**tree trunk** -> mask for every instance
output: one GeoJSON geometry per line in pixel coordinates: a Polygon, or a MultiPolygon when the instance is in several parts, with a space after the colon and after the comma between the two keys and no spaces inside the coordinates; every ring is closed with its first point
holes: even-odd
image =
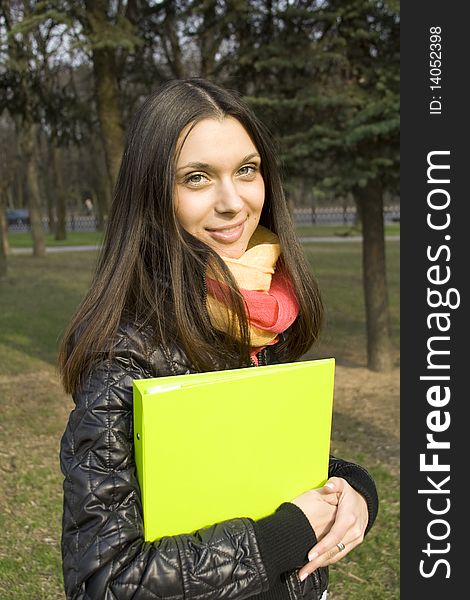
{"type": "Polygon", "coordinates": [[[11,208],[25,208],[25,201],[24,184],[25,174],[24,165],[21,164],[19,167],[12,186],[12,191],[8,193],[9,200],[6,205],[11,208]]]}
{"type": "Polygon", "coordinates": [[[46,248],[44,236],[44,232],[40,202],[38,179],[38,172],[36,158],[33,154],[27,160],[27,177],[28,187],[30,194],[30,203],[29,207],[33,248],[33,256],[38,257],[42,257],[46,256],[46,248]]]}
{"type": "Polygon", "coordinates": [[[57,194],[55,182],[53,179],[53,167],[50,147],[50,143],[48,140],[47,169],[47,173],[45,173],[43,169],[42,175],[44,186],[44,196],[46,200],[47,222],[48,223],[47,232],[52,235],[56,233],[56,194],[57,194]]]}
{"type": "Polygon", "coordinates": [[[99,174],[98,173],[97,183],[95,203],[96,209],[96,227],[98,231],[104,231],[106,225],[109,212],[109,208],[111,203],[111,193],[108,179],[99,174]]]}
{"type": "Polygon", "coordinates": [[[216,2],[206,2],[203,11],[203,26],[199,35],[199,41],[201,56],[200,76],[204,78],[209,78],[213,75],[216,62],[216,53],[220,43],[216,33],[216,26],[218,22],[216,11],[216,2]]]}
{"type": "Polygon", "coordinates": [[[0,182],[0,255],[6,258],[10,253],[10,248],[8,236],[8,225],[6,217],[6,210],[8,203],[8,193],[15,176],[16,165],[12,166],[9,177],[3,177],[3,181],[0,182]]]}
{"type": "Polygon", "coordinates": [[[103,154],[103,147],[100,139],[93,135],[90,139],[90,143],[92,147],[92,154],[97,158],[94,162],[95,166],[93,173],[93,185],[96,195],[93,199],[96,210],[95,216],[97,221],[96,225],[99,232],[104,230],[112,200],[112,195],[108,177],[106,176],[104,163],[100,158],[103,154]]]}
{"type": "Polygon", "coordinates": [[[121,111],[119,104],[119,92],[117,78],[115,72],[115,62],[113,50],[107,49],[95,49],[93,53],[95,88],[98,112],[107,168],[111,190],[115,186],[121,162],[124,143],[124,136],[121,111]]]}
{"type": "Polygon", "coordinates": [[[41,197],[44,197],[46,201],[47,221],[48,225],[47,231],[51,234],[55,232],[55,185],[52,180],[53,172],[51,154],[51,146],[50,139],[43,131],[39,136],[37,144],[37,147],[41,147],[38,163],[41,164],[47,165],[47,167],[41,170],[42,187],[40,190],[41,197]]]}
{"type": "Polygon", "coordinates": [[[8,264],[7,257],[3,252],[3,250],[0,250],[0,280],[6,278],[8,271],[8,264]]]}
{"type": "Polygon", "coordinates": [[[9,253],[9,246],[7,234],[7,224],[5,216],[5,212],[6,204],[4,195],[2,192],[0,199],[0,279],[7,277],[7,266],[8,264],[7,257],[9,253]]]}
{"type": "Polygon", "coordinates": [[[354,196],[362,222],[363,238],[363,282],[365,299],[366,319],[368,368],[372,370],[382,372],[390,370],[392,366],[390,346],[390,333],[385,253],[384,223],[383,216],[383,194],[381,184],[377,181],[372,181],[364,188],[356,188],[354,196]]]}
{"type": "Polygon", "coordinates": [[[1,206],[0,209],[0,251],[6,258],[10,253],[10,246],[8,236],[8,225],[5,212],[5,206],[1,206]]]}
{"type": "Polygon", "coordinates": [[[177,29],[177,9],[174,2],[167,2],[165,8],[165,18],[163,24],[163,34],[162,39],[164,51],[170,68],[174,77],[180,79],[185,77],[185,70],[180,42],[180,38],[177,29]]]}
{"type": "MultiPolygon", "coordinates": [[[[122,157],[124,142],[124,131],[120,101],[120,95],[115,55],[115,50],[111,47],[95,47],[93,49],[93,67],[95,92],[102,139],[105,153],[106,163],[111,189],[114,189],[122,157]]],[[[88,19],[93,35],[97,37],[106,35],[109,26],[107,14],[107,2],[103,0],[86,0],[86,6],[88,19]]]]}
{"type": "Polygon", "coordinates": [[[38,172],[35,150],[35,130],[36,126],[29,119],[24,118],[21,123],[17,120],[16,123],[20,149],[22,158],[25,166],[26,178],[26,182],[29,195],[29,208],[32,238],[33,244],[33,256],[38,257],[42,257],[46,255],[46,247],[45,243],[41,212],[38,172]]]}
{"type": "Polygon", "coordinates": [[[53,177],[55,188],[56,210],[57,220],[55,224],[55,240],[65,240],[67,236],[66,233],[66,199],[59,159],[59,150],[55,142],[55,138],[53,138],[51,142],[51,158],[53,177]]]}
{"type": "Polygon", "coordinates": [[[47,185],[47,193],[46,197],[47,207],[48,232],[51,234],[55,233],[56,229],[56,222],[54,210],[54,195],[50,189],[50,185],[47,185]]]}

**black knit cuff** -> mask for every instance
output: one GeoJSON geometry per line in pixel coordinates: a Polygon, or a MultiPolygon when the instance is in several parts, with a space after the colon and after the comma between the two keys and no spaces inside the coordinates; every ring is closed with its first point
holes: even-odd
{"type": "Polygon", "coordinates": [[[374,481],[368,472],[361,466],[351,463],[345,463],[335,471],[334,476],[343,478],[358,492],[363,496],[367,504],[369,521],[364,534],[365,536],[372,526],[377,516],[379,503],[377,491],[374,481]]]}
{"type": "Polygon", "coordinates": [[[268,591],[259,594],[252,598],[256,600],[291,600],[290,594],[287,585],[287,581],[278,578],[277,582],[273,585],[271,585],[268,591]]]}
{"type": "Polygon", "coordinates": [[[257,521],[253,522],[260,552],[267,572],[270,588],[279,585],[281,574],[287,571],[299,568],[308,562],[307,554],[316,543],[316,537],[309,521],[302,510],[293,503],[285,502],[278,507],[275,513],[257,521]]]}

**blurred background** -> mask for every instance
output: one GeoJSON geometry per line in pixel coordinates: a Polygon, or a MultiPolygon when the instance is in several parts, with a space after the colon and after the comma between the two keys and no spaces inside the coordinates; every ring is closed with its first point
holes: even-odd
{"type": "Polygon", "coordinates": [[[273,133],[278,148],[287,199],[300,239],[322,288],[328,319],[321,341],[305,358],[335,356],[338,363],[332,449],[345,458],[362,462],[376,478],[381,496],[381,513],[368,541],[332,569],[332,600],[393,599],[398,597],[399,246],[400,224],[399,169],[399,2],[392,0],[285,0],[223,1],[93,0],[64,1],[0,0],[0,487],[0,525],[4,533],[0,542],[0,594],[3,599],[62,599],[60,555],[61,474],[57,461],[58,446],[72,402],[60,389],[56,368],[57,347],[63,330],[88,287],[105,226],[129,120],[145,97],[167,79],[202,76],[239,92],[273,133]]]}

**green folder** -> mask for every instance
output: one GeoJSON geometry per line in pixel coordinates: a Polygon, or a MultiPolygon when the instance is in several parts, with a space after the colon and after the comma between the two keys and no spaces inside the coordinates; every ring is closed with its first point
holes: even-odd
{"type": "Polygon", "coordinates": [[[261,518],[270,514],[284,501],[289,501],[305,491],[322,485],[327,480],[331,430],[335,362],[333,358],[317,360],[158,378],[133,380],[134,404],[134,437],[137,474],[142,496],[145,540],[150,541],[169,535],[188,533],[224,520],[237,517],[261,518]]]}

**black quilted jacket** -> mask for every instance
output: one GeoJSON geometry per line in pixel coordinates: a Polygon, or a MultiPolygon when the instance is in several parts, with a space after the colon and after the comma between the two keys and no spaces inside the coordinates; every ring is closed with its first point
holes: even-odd
{"type": "MultiPolygon", "coordinates": [[[[307,562],[307,553],[317,540],[304,512],[290,502],[283,503],[273,515],[257,521],[242,517],[228,520],[189,534],[162,538],[152,543],[144,542],[140,494],[135,472],[132,423],[132,379],[187,373],[193,370],[180,350],[152,346],[149,333],[128,325],[119,329],[113,360],[104,359],[91,370],[74,399],[76,406],[72,412],[61,442],[60,458],[64,481],[64,501],[62,543],[64,584],[67,598],[75,600],[204,600],[241,599],[253,596],[259,600],[320,600],[327,587],[328,578],[327,569],[319,569],[300,584],[296,570],[307,562]]],[[[369,508],[369,529],[376,517],[378,501],[374,482],[363,468],[331,457],[329,474],[343,477],[365,497],[369,508]]],[[[259,353],[261,364],[281,362],[274,345],[259,353]]]]}

